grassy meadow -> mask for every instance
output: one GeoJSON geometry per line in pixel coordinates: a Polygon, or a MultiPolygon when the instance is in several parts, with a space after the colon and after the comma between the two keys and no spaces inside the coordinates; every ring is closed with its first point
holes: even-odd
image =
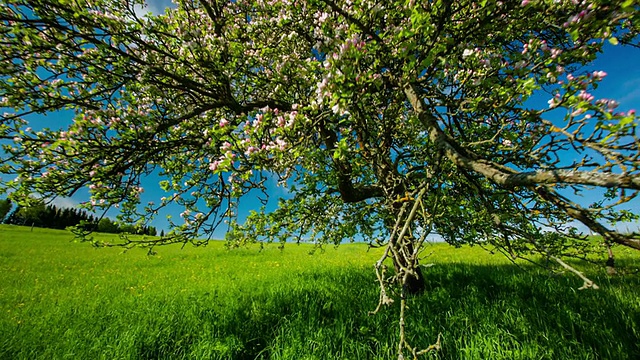
{"type": "MultiPolygon", "coordinates": [[[[69,232],[0,225],[0,359],[396,359],[398,303],[372,317],[367,314],[376,307],[379,293],[372,265],[382,252],[360,244],[350,244],[309,255],[312,246],[290,244],[282,251],[273,246],[226,250],[223,242],[212,242],[205,248],[170,246],[157,248],[157,255],[148,257],[145,250],[96,249],[87,244],[74,243],[69,232]]],[[[602,289],[578,291],[583,282],[571,274],[559,275],[527,265],[514,266],[506,259],[473,246],[456,249],[443,244],[432,245],[433,254],[424,262],[435,264],[425,269],[428,291],[411,299],[408,320],[410,343],[425,348],[442,333],[442,350],[429,358],[456,359],[640,359],[640,275],[632,271],[640,265],[640,255],[619,248],[616,261],[631,274],[608,277],[602,268],[580,266],[602,289]]]]}

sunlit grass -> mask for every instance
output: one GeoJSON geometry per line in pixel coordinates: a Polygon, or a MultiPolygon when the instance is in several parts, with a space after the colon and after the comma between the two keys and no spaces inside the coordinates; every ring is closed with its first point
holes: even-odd
{"type": "MultiPolygon", "coordinates": [[[[397,304],[373,317],[367,314],[377,305],[378,291],[372,265],[381,254],[380,249],[368,250],[364,244],[350,244],[309,255],[311,245],[287,245],[282,252],[272,245],[260,252],[258,247],[228,251],[220,241],[203,248],[172,246],[158,248],[156,256],[147,256],[145,250],[135,249],[123,254],[119,248],[96,249],[86,244],[72,242],[69,232],[0,226],[0,359],[185,359],[394,359],[397,336],[397,304]]],[[[640,280],[637,275],[607,277],[600,268],[582,267],[602,288],[597,291],[578,291],[582,281],[570,275],[559,276],[523,263],[519,269],[501,255],[493,255],[476,247],[455,249],[439,243],[429,248],[424,262],[435,264],[425,269],[428,291],[411,300],[408,320],[411,342],[417,346],[429,346],[441,332],[443,336],[443,350],[433,357],[452,359],[640,359],[640,280]]],[[[617,251],[619,263],[632,270],[640,257],[628,251],[617,251]]]]}

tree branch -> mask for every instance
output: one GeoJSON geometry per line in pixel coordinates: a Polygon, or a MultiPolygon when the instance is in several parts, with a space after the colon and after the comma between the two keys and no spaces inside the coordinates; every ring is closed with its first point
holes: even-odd
{"type": "Polygon", "coordinates": [[[580,290],[586,289],[588,288],[599,289],[599,286],[585,276],[579,271],[567,264],[559,258],[558,258],[554,256],[550,256],[551,259],[555,261],[563,267],[568,270],[572,272],[582,279],[584,282],[583,286],[578,289],[580,290]]]}
{"type": "Polygon", "coordinates": [[[525,186],[538,193],[542,199],[549,201],[573,218],[580,221],[595,232],[616,243],[640,250],[640,241],[631,238],[610,230],[591,217],[585,210],[574,204],[570,204],[562,200],[553,190],[546,186],[535,186],[542,184],[566,183],[607,187],[618,187],[636,189],[640,189],[640,177],[636,175],[559,170],[528,172],[518,173],[517,171],[467,154],[466,150],[458,148],[454,140],[449,138],[439,127],[436,118],[427,112],[415,86],[407,83],[404,87],[404,92],[416,113],[427,129],[431,141],[444,152],[447,157],[458,166],[469,169],[481,174],[495,183],[506,187],[525,186]]]}
{"type": "Polygon", "coordinates": [[[640,176],[636,174],[617,174],[592,171],[587,172],[572,170],[556,170],[521,172],[483,160],[477,159],[456,146],[455,142],[441,130],[437,123],[437,119],[426,111],[416,89],[410,83],[404,86],[405,94],[422,122],[427,128],[431,140],[444,151],[448,158],[457,165],[477,172],[496,183],[505,187],[530,186],[541,184],[556,184],[554,183],[589,185],[609,188],[616,187],[640,190],[640,176]]]}

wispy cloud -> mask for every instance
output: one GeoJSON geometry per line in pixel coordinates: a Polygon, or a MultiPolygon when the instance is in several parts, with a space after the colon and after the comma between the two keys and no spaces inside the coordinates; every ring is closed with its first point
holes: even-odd
{"type": "Polygon", "coordinates": [[[76,208],[79,206],[79,202],[74,199],[69,197],[59,196],[53,199],[49,198],[43,198],[42,194],[36,193],[31,193],[30,197],[37,199],[43,199],[45,203],[53,205],[57,207],[72,208],[76,208]]]}
{"type": "Polygon", "coordinates": [[[625,233],[636,232],[640,232],[640,221],[635,221],[637,222],[624,222],[616,224],[614,227],[618,232],[625,233]]]}
{"type": "Polygon", "coordinates": [[[150,12],[153,16],[154,15],[164,14],[166,7],[176,7],[171,1],[163,0],[146,0],[144,6],[140,5],[135,5],[134,9],[137,16],[142,17],[150,12]]]}
{"type": "Polygon", "coordinates": [[[619,92],[622,94],[618,100],[621,105],[627,107],[632,107],[640,105],[640,78],[636,78],[625,81],[621,84],[619,92]]]}
{"type": "MultiPolygon", "coordinates": [[[[609,225],[607,226],[610,230],[614,230],[621,233],[640,232],[640,221],[636,221],[634,222],[619,222],[613,226],[609,225]]],[[[579,233],[586,234],[592,234],[593,232],[585,225],[578,221],[574,221],[568,224],[569,225],[575,227],[579,233]]]]}
{"type": "Polygon", "coordinates": [[[286,184],[281,183],[277,175],[268,172],[267,177],[267,190],[271,196],[287,198],[290,198],[292,195],[289,188],[284,185],[286,184]]]}

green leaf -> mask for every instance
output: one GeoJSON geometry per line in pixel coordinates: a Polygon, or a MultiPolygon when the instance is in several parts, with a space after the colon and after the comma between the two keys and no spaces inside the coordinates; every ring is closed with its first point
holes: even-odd
{"type": "Polygon", "coordinates": [[[170,189],[170,185],[169,181],[165,180],[161,181],[159,183],[160,188],[165,191],[169,191],[170,189]]]}

